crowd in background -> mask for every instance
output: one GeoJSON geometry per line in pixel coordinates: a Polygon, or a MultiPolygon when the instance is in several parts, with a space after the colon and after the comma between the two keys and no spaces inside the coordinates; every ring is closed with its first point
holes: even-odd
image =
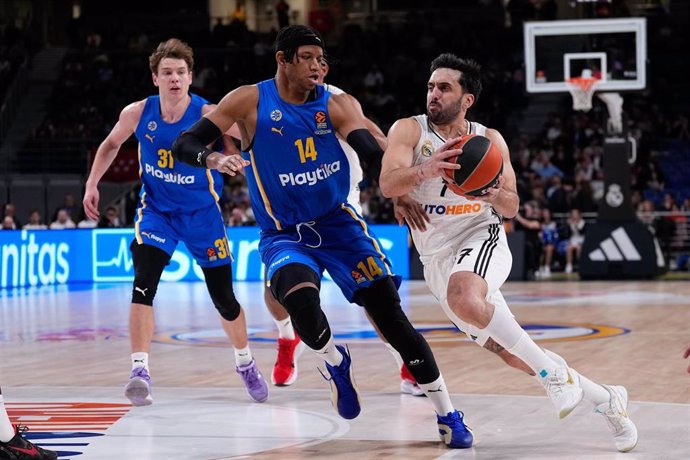
{"type": "MultiPolygon", "coordinates": [[[[393,21],[383,14],[362,22],[345,23],[339,31],[326,32],[331,72],[328,80],[358,97],[366,114],[386,131],[395,119],[425,112],[425,91],[429,62],[443,50],[475,59],[483,65],[484,92],[467,117],[502,131],[510,146],[522,207],[512,226],[528,233],[529,272],[538,277],[549,277],[551,269],[572,271],[577,262],[586,221],[596,213],[604,192],[602,161],[606,119],[606,107],[598,101],[590,113],[574,112],[566,95],[559,110],[550,114],[540,133],[531,136],[520,132],[520,114],[529,102],[524,83],[522,24],[525,20],[556,18],[555,1],[510,1],[505,7],[501,1],[467,2],[467,8],[425,10],[406,13],[393,21]]],[[[261,35],[248,29],[243,15],[234,13],[228,21],[218,20],[215,26],[192,33],[156,27],[134,31],[126,26],[90,28],[87,21],[74,22],[70,31],[71,50],[67,55],[46,116],[26,146],[74,139],[73,154],[85,158],[109,132],[125,104],[154,93],[147,58],[153,46],[171,36],[178,36],[193,45],[196,58],[192,91],[215,103],[232,88],[272,77],[276,67],[271,47],[275,31],[261,35]]],[[[626,96],[624,108],[630,133],[638,142],[638,160],[632,167],[632,204],[661,239],[684,234],[687,242],[687,214],[690,210],[690,190],[686,178],[690,175],[688,113],[689,101],[674,94],[665,71],[670,66],[689,66],[663,57],[687,45],[686,35],[672,26],[662,12],[649,20],[649,55],[655,60],[646,91],[626,96]]],[[[254,224],[246,184],[236,178],[227,178],[221,203],[228,226],[254,224]]],[[[361,194],[365,219],[373,223],[394,223],[392,201],[383,198],[375,182],[365,178],[361,194]]],[[[123,198],[116,213],[124,226],[131,225],[137,197],[134,192],[123,198]]],[[[75,225],[84,223],[80,211],[67,217],[75,225]]],[[[56,212],[49,226],[60,229],[60,212],[56,212]]],[[[626,12],[597,9],[600,17],[626,12]]],[[[114,226],[105,220],[99,225],[114,226]]]]}

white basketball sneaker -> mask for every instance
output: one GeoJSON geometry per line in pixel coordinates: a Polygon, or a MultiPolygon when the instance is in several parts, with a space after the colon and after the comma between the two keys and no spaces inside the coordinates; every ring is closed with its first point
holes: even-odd
{"type": "Polygon", "coordinates": [[[628,397],[626,388],[622,386],[617,386],[601,385],[610,393],[610,402],[603,403],[596,407],[595,412],[602,414],[605,418],[614,437],[614,440],[618,451],[623,452],[631,451],[636,446],[638,439],[638,434],[636,426],[628,416],[627,411],[628,397]]]}
{"type": "Polygon", "coordinates": [[[584,395],[583,391],[579,385],[579,380],[576,373],[572,372],[566,367],[560,367],[550,370],[542,369],[539,374],[543,385],[548,395],[558,412],[558,417],[562,419],[569,415],[582,400],[584,395]]]}

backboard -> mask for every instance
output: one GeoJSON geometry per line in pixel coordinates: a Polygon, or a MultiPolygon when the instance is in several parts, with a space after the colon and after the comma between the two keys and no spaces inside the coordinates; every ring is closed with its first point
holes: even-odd
{"type": "Polygon", "coordinates": [[[524,42],[527,91],[531,93],[560,92],[568,92],[565,82],[568,78],[580,76],[585,69],[590,70],[593,76],[599,79],[596,91],[620,91],[644,89],[646,85],[646,63],[647,55],[645,18],[623,18],[621,19],[604,19],[528,22],[524,24],[524,42]]]}

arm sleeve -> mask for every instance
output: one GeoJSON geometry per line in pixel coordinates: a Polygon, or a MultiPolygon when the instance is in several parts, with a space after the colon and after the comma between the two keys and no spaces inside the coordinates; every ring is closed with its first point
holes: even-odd
{"type": "Polygon", "coordinates": [[[351,131],[347,138],[347,142],[356,152],[367,167],[368,174],[371,179],[378,181],[380,176],[383,151],[375,139],[367,129],[359,129],[351,131]]]}
{"type": "Polygon", "coordinates": [[[172,148],[172,153],[175,158],[184,163],[198,167],[206,168],[206,159],[214,151],[206,147],[216,141],[222,134],[221,130],[212,122],[206,118],[203,117],[186,131],[182,132],[180,136],[174,142],[172,148]]]}

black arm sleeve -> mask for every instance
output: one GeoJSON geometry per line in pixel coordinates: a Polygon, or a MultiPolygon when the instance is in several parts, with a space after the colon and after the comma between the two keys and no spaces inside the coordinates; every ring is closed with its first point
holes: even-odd
{"type": "Polygon", "coordinates": [[[356,152],[360,158],[366,165],[369,177],[374,180],[379,181],[383,151],[375,139],[367,129],[358,129],[352,131],[347,137],[347,142],[356,152]]]}
{"type": "Polygon", "coordinates": [[[186,131],[182,132],[172,145],[172,153],[175,158],[182,162],[193,166],[206,168],[206,159],[214,151],[205,147],[217,140],[222,134],[221,130],[212,122],[206,118],[203,117],[186,131]]]}

